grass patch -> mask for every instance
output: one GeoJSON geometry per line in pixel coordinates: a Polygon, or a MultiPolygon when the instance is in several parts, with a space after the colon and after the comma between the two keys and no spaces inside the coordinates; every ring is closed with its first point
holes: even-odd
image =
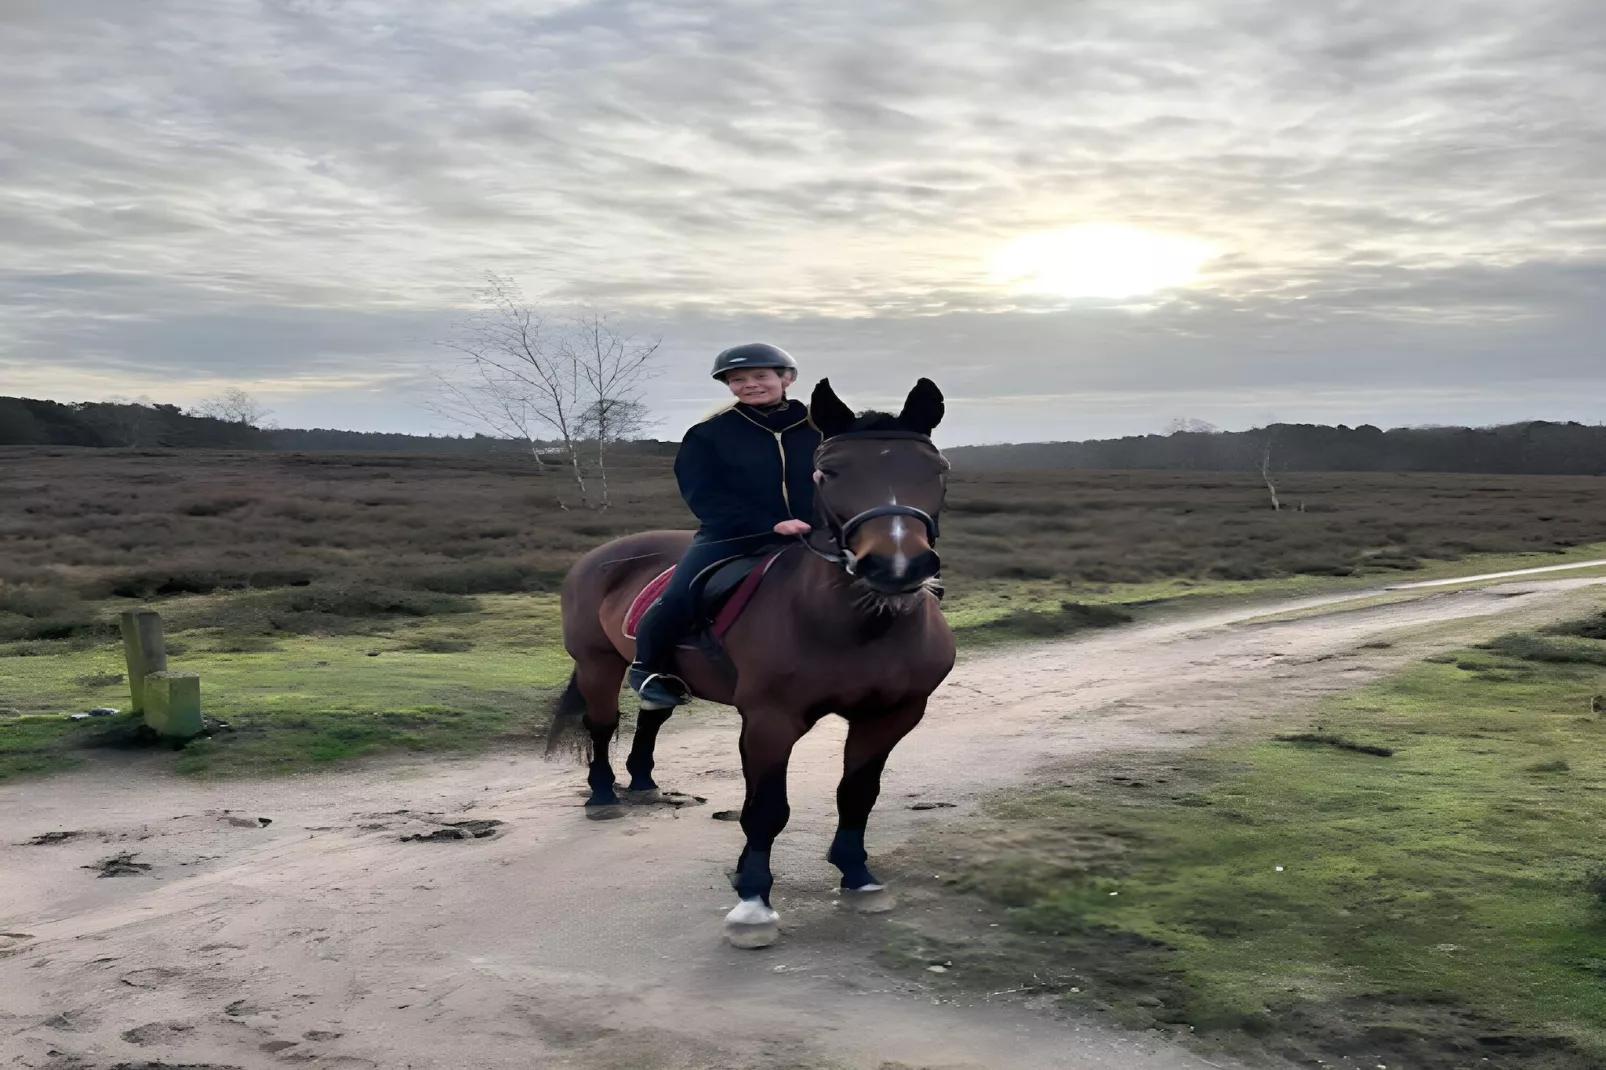
{"type": "Polygon", "coordinates": [[[1606,1064],[1606,873],[1599,861],[1600,828],[1606,827],[1606,721],[1578,715],[1606,680],[1592,662],[1544,660],[1524,679],[1490,681],[1443,664],[1418,664],[1391,681],[1327,702],[1304,747],[1269,740],[1191,753],[1163,769],[1134,770],[1107,789],[1061,790],[999,803],[979,827],[954,830],[928,848],[945,856],[951,912],[895,936],[888,954],[911,967],[939,954],[953,966],[932,984],[986,985],[991,991],[1044,992],[1097,1007],[1125,1024],[1192,1029],[1217,1046],[1296,1059],[1441,1070],[1477,1065],[1583,1070],[1606,1064]],[[1394,757],[1384,763],[1342,745],[1353,739],[1383,740],[1394,757]]]}
{"type": "MultiPolygon", "coordinates": [[[[201,674],[203,711],[231,729],[193,743],[169,758],[175,771],[196,775],[290,772],[383,752],[472,752],[498,740],[521,739],[533,728],[571,668],[561,648],[557,600],[554,596],[485,596],[463,608],[456,596],[423,595],[451,599],[446,616],[385,618],[384,631],[359,635],[336,629],[255,636],[235,634],[219,624],[239,625],[238,602],[278,598],[282,591],[199,596],[164,604],[164,612],[192,626],[170,632],[191,641],[185,656],[169,659],[172,668],[201,674]]],[[[16,714],[0,719],[0,770],[11,776],[52,772],[81,762],[124,717],[71,722],[64,715],[97,705],[128,706],[120,645],[109,640],[81,650],[49,652],[1,662],[0,703],[16,714]]],[[[395,608],[392,602],[364,594],[355,602],[339,601],[339,608],[395,608]]]]}
{"type": "Polygon", "coordinates": [[[62,716],[17,716],[0,718],[0,782],[26,777],[63,771],[78,765],[90,749],[108,746],[115,740],[126,737],[132,730],[136,721],[130,714],[87,721],[71,721],[62,716]]]}

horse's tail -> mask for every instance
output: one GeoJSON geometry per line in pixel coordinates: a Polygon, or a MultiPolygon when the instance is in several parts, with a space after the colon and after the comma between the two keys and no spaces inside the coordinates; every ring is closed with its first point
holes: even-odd
{"type": "Polygon", "coordinates": [[[588,764],[591,756],[591,739],[582,722],[587,707],[577,681],[577,672],[572,672],[567,685],[553,704],[545,745],[545,756],[550,759],[560,752],[572,754],[588,764]]]}

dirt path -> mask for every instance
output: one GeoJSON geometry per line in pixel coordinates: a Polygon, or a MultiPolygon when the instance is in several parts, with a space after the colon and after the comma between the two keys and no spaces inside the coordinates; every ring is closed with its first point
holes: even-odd
{"type": "MultiPolygon", "coordinates": [[[[78,1070],[171,1066],[398,1068],[939,1068],[1180,1070],[1215,1065],[1161,1040],[1018,1004],[935,1002],[918,981],[889,975],[872,962],[890,916],[863,918],[833,908],[834,871],[823,862],[842,732],[829,721],[806,740],[793,764],[793,822],[774,854],[784,940],[765,952],[737,952],[720,943],[721,919],[733,900],[721,874],[739,850],[738,827],[709,817],[740,802],[731,719],[722,713],[684,722],[661,741],[661,782],[708,798],[707,806],[635,810],[620,822],[588,823],[581,818],[581,771],[522,755],[416,764],[280,781],[195,784],[117,763],[0,792],[0,1065],[78,1070]],[[505,821],[486,839],[402,841],[470,818],[505,821]],[[87,867],[124,852],[149,869],[103,879],[87,867]],[[62,842],[29,844],[36,836],[66,832],[62,842]]],[[[937,697],[927,723],[896,753],[872,830],[872,852],[896,846],[930,823],[961,820],[988,791],[1029,783],[1044,765],[1182,748],[1269,720],[1299,719],[1310,698],[1356,685],[1413,657],[1564,611],[1595,578],[1516,583],[1346,611],[1334,598],[1154,622],[1093,637],[966,659],[937,697]],[[1356,649],[1383,631],[1396,641],[1389,650],[1356,649]],[[952,808],[911,810],[918,801],[954,803],[952,808]],[[1270,609],[1303,615],[1264,621],[1270,609]]]]}

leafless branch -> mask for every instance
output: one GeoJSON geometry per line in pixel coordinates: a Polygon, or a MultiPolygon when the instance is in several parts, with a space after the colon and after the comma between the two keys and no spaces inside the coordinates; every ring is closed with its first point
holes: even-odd
{"type": "Polygon", "coordinates": [[[483,428],[501,437],[522,439],[539,459],[555,445],[566,455],[583,506],[593,505],[593,494],[581,456],[581,444],[594,440],[598,508],[609,506],[606,472],[606,447],[648,426],[641,393],[659,342],[643,342],[616,329],[609,315],[589,307],[568,315],[553,314],[528,300],[513,279],[490,273],[480,294],[481,308],[457,326],[451,337],[438,343],[460,359],[436,376],[443,389],[428,407],[453,421],[483,428]]]}
{"type": "Polygon", "coordinates": [[[259,403],[253,395],[238,387],[229,387],[217,395],[200,400],[189,411],[189,415],[205,417],[256,428],[267,428],[271,426],[269,419],[272,412],[259,403]]]}

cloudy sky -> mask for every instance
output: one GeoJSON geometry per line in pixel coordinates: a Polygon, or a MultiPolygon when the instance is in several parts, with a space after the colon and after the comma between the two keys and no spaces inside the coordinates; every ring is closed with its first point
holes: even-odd
{"type": "Polygon", "coordinates": [[[717,348],[756,338],[781,343],[858,405],[889,401],[926,373],[950,395],[950,443],[1100,436],[1154,430],[1182,415],[1237,428],[1270,419],[1386,424],[1606,417],[1606,9],[1596,0],[616,0],[5,0],[0,5],[0,393],[75,400],[141,394],[181,403],[236,383],[264,397],[284,425],[420,431],[444,428],[422,405],[443,338],[486,271],[506,272],[549,304],[588,300],[665,343],[652,406],[672,435],[714,399],[705,366],[717,348]]]}

